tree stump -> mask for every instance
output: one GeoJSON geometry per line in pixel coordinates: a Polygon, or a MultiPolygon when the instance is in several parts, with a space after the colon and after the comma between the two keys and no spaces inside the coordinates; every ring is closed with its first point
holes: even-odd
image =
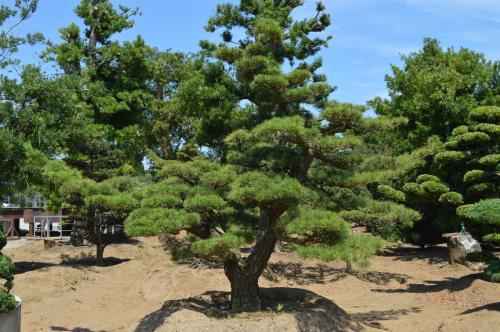
{"type": "Polygon", "coordinates": [[[443,237],[447,238],[448,255],[448,260],[449,264],[457,264],[468,265],[466,259],[467,254],[475,252],[481,252],[482,250],[480,244],[468,233],[448,233],[443,235],[443,237]]]}
{"type": "Polygon", "coordinates": [[[45,239],[44,240],[44,249],[48,249],[52,248],[56,246],[56,242],[55,240],[45,239]]]}

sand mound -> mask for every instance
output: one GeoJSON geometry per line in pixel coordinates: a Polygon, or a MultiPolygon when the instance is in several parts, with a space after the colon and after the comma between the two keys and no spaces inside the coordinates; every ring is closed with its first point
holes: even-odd
{"type": "Polygon", "coordinates": [[[222,331],[237,331],[247,332],[259,330],[264,331],[333,331],[359,331],[364,329],[360,323],[352,319],[346,312],[329,300],[312,292],[303,289],[291,288],[262,288],[261,293],[264,303],[268,310],[257,313],[231,315],[229,309],[230,292],[224,292],[210,291],[198,296],[180,300],[172,300],[165,302],[161,308],[142,319],[135,331],[139,332],[156,331],[201,331],[205,330],[222,331]]]}
{"type": "Polygon", "coordinates": [[[269,310],[256,314],[232,316],[229,312],[229,285],[222,269],[175,263],[155,237],[110,246],[105,250],[106,267],[92,266],[93,247],[76,248],[59,246],[45,250],[41,241],[29,241],[23,246],[6,249],[16,264],[16,277],[13,292],[23,299],[23,331],[188,331],[239,331],[347,331],[351,330],[428,331],[494,331],[500,324],[500,296],[499,285],[481,280],[476,273],[466,267],[448,267],[443,248],[422,251],[415,249],[397,252],[391,255],[376,257],[368,272],[347,273],[343,262],[327,264],[313,261],[305,262],[288,253],[274,253],[265,276],[259,279],[265,304],[269,310]]]}

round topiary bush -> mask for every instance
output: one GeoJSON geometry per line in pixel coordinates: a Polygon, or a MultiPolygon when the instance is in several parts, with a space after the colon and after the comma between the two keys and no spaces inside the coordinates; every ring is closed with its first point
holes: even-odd
{"type": "Polygon", "coordinates": [[[485,275],[488,280],[492,282],[500,282],[500,260],[497,260],[490,263],[484,272],[485,275]]]}
{"type": "Polygon", "coordinates": [[[14,273],[14,265],[10,258],[2,254],[1,251],[6,244],[7,240],[6,236],[3,231],[3,229],[0,225],[0,308],[0,313],[8,312],[14,309],[16,305],[16,301],[14,297],[10,292],[13,285],[14,273]],[[2,280],[6,280],[3,284],[2,280]]]}
{"type": "Polygon", "coordinates": [[[480,252],[472,252],[467,254],[466,256],[466,260],[471,262],[475,262],[490,263],[498,260],[498,259],[494,253],[490,251],[484,251],[480,252]]]}

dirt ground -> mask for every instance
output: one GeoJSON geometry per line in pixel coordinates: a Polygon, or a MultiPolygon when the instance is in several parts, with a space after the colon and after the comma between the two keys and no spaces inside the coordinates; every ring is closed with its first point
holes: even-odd
{"type": "Polygon", "coordinates": [[[15,285],[13,292],[23,299],[22,316],[22,331],[63,331],[86,332],[109,331],[290,331],[381,331],[497,331],[500,324],[500,285],[482,280],[477,272],[463,266],[454,267],[447,265],[445,248],[426,249],[402,248],[387,255],[376,257],[366,273],[346,274],[343,263],[325,264],[301,261],[289,253],[274,254],[268,268],[260,280],[269,308],[267,312],[249,315],[227,316],[229,285],[221,268],[202,268],[173,262],[156,238],[147,238],[128,244],[111,245],[105,250],[106,267],[91,266],[89,258],[94,252],[92,247],[76,248],[60,246],[45,250],[41,241],[29,241],[21,246],[4,250],[16,263],[15,285]]]}

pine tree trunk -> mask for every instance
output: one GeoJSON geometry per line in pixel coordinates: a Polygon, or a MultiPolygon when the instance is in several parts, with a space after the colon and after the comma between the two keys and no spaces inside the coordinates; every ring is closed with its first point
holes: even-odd
{"type": "Polygon", "coordinates": [[[253,276],[241,269],[241,268],[237,262],[225,264],[224,268],[231,285],[231,309],[235,312],[252,312],[261,310],[262,304],[259,292],[258,277],[253,276]]]}
{"type": "Polygon", "coordinates": [[[258,233],[257,231],[256,243],[249,257],[240,262],[237,260],[226,261],[224,265],[225,273],[231,284],[231,307],[234,312],[250,312],[262,310],[262,302],[259,292],[258,280],[263,271],[266,266],[271,255],[274,250],[277,239],[272,226],[276,221],[281,213],[276,211],[263,209],[260,215],[258,233]]]}
{"type": "Polygon", "coordinates": [[[352,262],[349,260],[347,260],[346,263],[346,272],[349,273],[353,273],[353,271],[352,262]]]}
{"type": "Polygon", "coordinates": [[[103,266],[104,261],[103,258],[104,251],[105,247],[103,244],[96,244],[96,265],[99,266],[103,266]]]}
{"type": "Polygon", "coordinates": [[[80,221],[74,221],[70,238],[70,244],[76,247],[81,246],[84,244],[85,232],[84,227],[84,223],[80,221]]]}

